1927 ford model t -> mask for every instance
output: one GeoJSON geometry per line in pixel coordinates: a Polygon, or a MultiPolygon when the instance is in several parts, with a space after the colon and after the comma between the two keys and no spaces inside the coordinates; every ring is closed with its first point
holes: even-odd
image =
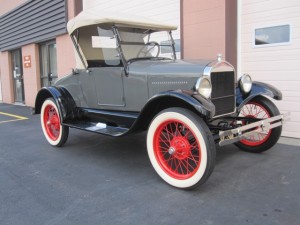
{"type": "Polygon", "coordinates": [[[180,188],[192,188],[205,182],[213,170],[216,156],[216,144],[221,146],[234,143],[242,150],[257,153],[270,149],[278,140],[281,134],[283,119],[275,105],[266,96],[278,100],[282,99],[282,93],[271,85],[252,81],[249,75],[243,75],[237,80],[234,68],[219,56],[215,61],[211,60],[188,61],[176,59],[174,42],[171,33],[176,27],[132,16],[126,17],[122,15],[113,16],[92,11],[84,11],[68,22],[68,31],[76,49],[78,64],[71,74],[60,79],[51,87],[42,88],[36,97],[35,114],[41,114],[42,130],[48,142],[54,146],[62,146],[67,140],[70,127],[116,137],[147,130],[147,150],[152,165],[161,178],[171,185],[180,188]]]}

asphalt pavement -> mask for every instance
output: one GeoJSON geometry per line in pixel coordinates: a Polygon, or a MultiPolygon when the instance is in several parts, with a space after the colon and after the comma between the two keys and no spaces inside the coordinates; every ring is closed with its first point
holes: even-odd
{"type": "Polygon", "coordinates": [[[55,148],[50,146],[42,134],[39,115],[31,115],[28,107],[11,105],[0,103],[0,224],[7,225],[77,225],[96,224],[111,225],[120,224],[125,225],[146,224],[225,225],[251,225],[298,225],[300,220],[300,150],[299,145],[281,144],[289,141],[279,143],[270,150],[262,154],[252,154],[240,151],[233,144],[217,149],[217,162],[213,173],[206,183],[195,190],[189,191],[177,189],[166,184],[155,172],[151,165],[147,155],[145,139],[145,133],[119,138],[113,138],[77,130],[71,129],[68,141],[63,148],[55,148]]]}

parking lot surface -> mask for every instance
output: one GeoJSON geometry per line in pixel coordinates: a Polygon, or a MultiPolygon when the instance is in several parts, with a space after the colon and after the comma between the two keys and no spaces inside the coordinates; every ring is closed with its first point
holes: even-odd
{"type": "Polygon", "coordinates": [[[262,154],[251,154],[240,151],[233,145],[217,149],[217,160],[214,172],[205,184],[195,190],[189,191],[179,190],[168,185],[158,177],[151,165],[147,155],[145,139],[145,133],[121,138],[111,138],[92,133],[71,129],[68,141],[63,148],[52,148],[46,141],[42,133],[39,115],[31,115],[29,108],[20,106],[0,104],[0,224],[6,225],[11,224],[45,225],[120,224],[186,224],[209,225],[220,224],[225,225],[242,224],[273,225],[279,224],[286,225],[298,225],[300,220],[300,148],[296,145],[278,144],[269,151],[262,154]]]}

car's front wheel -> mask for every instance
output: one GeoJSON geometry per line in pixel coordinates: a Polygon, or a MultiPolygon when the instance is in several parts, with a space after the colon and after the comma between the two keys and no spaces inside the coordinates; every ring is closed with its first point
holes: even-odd
{"type": "Polygon", "coordinates": [[[216,151],[213,138],[207,126],[201,118],[192,112],[188,110],[180,108],[170,108],[159,113],[153,120],[150,125],[147,136],[147,149],[150,160],[155,170],[161,178],[171,185],[180,188],[193,188],[205,182],[210,175],[214,168],[216,151]]]}
{"type": "Polygon", "coordinates": [[[44,135],[48,142],[53,146],[59,147],[63,145],[66,141],[68,137],[69,131],[69,127],[61,125],[59,111],[56,104],[52,98],[50,98],[45,100],[42,106],[41,111],[41,124],[44,135]]]}

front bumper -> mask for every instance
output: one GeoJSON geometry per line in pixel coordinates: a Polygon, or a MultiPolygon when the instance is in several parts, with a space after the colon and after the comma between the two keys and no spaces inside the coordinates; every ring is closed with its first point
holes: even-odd
{"type": "Polygon", "coordinates": [[[288,120],[289,114],[282,114],[277,116],[272,117],[259,121],[249,124],[236,128],[230,130],[222,131],[219,132],[219,136],[220,142],[219,140],[219,145],[222,146],[234,143],[246,138],[256,133],[260,133],[266,129],[272,129],[282,125],[284,120],[288,120]]]}

